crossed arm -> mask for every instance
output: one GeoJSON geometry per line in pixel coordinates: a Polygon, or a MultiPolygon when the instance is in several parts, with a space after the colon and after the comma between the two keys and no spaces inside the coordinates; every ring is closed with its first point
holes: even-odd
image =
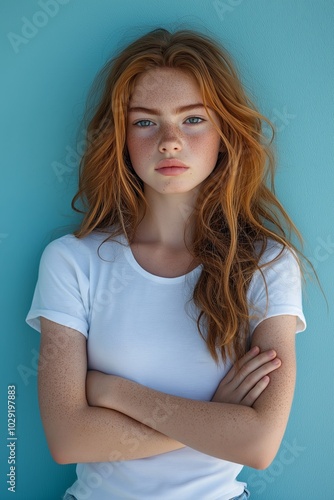
{"type": "Polygon", "coordinates": [[[295,377],[295,353],[294,344],[296,320],[295,316],[279,316],[262,321],[253,334],[253,349],[242,359],[238,370],[234,367],[221,382],[211,402],[198,401],[168,395],[122,378],[95,372],[87,372],[86,349],[86,340],[80,333],[42,318],[41,361],[57,338],[67,339],[66,346],[39,367],[39,394],[41,414],[49,446],[54,459],[60,463],[124,460],[147,457],[188,446],[207,454],[257,468],[266,468],[275,457],[285,430],[293,396],[295,377]],[[280,361],[278,365],[273,364],[278,357],[280,361]],[[85,388],[87,375],[87,394],[85,388]],[[270,354],[272,348],[276,352],[270,354]]]}

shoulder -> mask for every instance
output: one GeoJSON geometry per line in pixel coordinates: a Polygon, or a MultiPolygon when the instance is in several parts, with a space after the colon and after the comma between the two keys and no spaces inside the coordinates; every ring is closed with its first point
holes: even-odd
{"type": "Polygon", "coordinates": [[[305,330],[306,324],[302,309],[302,280],[301,271],[298,257],[295,251],[289,247],[280,244],[270,239],[262,253],[260,248],[258,249],[261,254],[259,260],[260,269],[255,270],[247,292],[247,296],[252,317],[251,322],[252,330],[256,327],[260,320],[271,316],[286,315],[296,315],[298,319],[297,331],[305,330]]]}
{"type": "Polygon", "coordinates": [[[255,249],[259,256],[259,269],[254,274],[254,278],[260,274],[264,280],[272,274],[276,275],[279,274],[285,281],[289,281],[289,278],[297,279],[299,281],[301,277],[301,265],[297,254],[290,246],[284,246],[280,243],[269,238],[263,249],[261,244],[256,245],[255,249]]]}
{"type": "Polygon", "coordinates": [[[259,261],[259,267],[254,273],[249,286],[248,293],[249,297],[269,296],[273,296],[277,299],[278,294],[282,295],[282,298],[287,297],[290,293],[300,295],[301,291],[301,283],[302,277],[301,268],[297,254],[294,250],[275,241],[269,240],[264,249],[260,250],[259,261]]]}
{"type": "Polygon", "coordinates": [[[267,287],[271,284],[277,286],[295,286],[300,287],[301,279],[301,269],[299,259],[295,251],[291,248],[283,245],[271,239],[268,240],[264,249],[260,244],[256,246],[256,252],[258,252],[259,258],[259,268],[255,271],[250,284],[250,291],[255,287],[261,287],[259,288],[267,287]]]}
{"type": "Polygon", "coordinates": [[[268,239],[265,246],[261,254],[262,244],[258,243],[255,246],[255,251],[258,255],[260,254],[259,262],[259,266],[264,270],[268,267],[269,269],[274,268],[278,265],[280,266],[285,265],[290,265],[299,267],[299,261],[298,257],[296,253],[292,248],[288,246],[284,246],[272,239],[268,239]]]}
{"type": "Polygon", "coordinates": [[[270,283],[290,285],[299,285],[301,281],[301,265],[297,254],[291,247],[282,245],[282,244],[270,239],[263,250],[260,244],[256,247],[259,257],[258,263],[259,267],[254,273],[250,286],[250,290],[255,284],[262,282],[262,286],[266,286],[270,283]]]}
{"type": "Polygon", "coordinates": [[[123,241],[123,237],[119,236],[112,240],[108,239],[110,235],[105,232],[99,232],[95,231],[83,238],[78,238],[73,234],[68,234],[54,240],[46,246],[42,256],[42,260],[57,259],[73,260],[78,263],[87,261],[88,260],[102,260],[114,257],[117,250],[121,245],[117,244],[123,241]]]}

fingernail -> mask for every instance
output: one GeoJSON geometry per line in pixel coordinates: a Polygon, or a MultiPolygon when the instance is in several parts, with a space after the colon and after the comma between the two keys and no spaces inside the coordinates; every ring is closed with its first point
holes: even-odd
{"type": "Polygon", "coordinates": [[[271,362],[275,365],[280,365],[281,363],[281,361],[277,358],[275,359],[271,362]]]}
{"type": "Polygon", "coordinates": [[[258,352],[259,352],[259,347],[258,346],[254,346],[251,350],[252,353],[255,354],[258,352]]]}

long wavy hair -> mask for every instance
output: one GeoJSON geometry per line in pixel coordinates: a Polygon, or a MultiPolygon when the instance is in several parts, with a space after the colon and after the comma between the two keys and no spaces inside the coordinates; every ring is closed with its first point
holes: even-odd
{"type": "Polygon", "coordinates": [[[199,85],[204,105],[214,110],[220,118],[221,126],[218,130],[221,138],[221,147],[214,170],[201,185],[192,217],[195,230],[193,241],[189,250],[195,261],[202,263],[202,270],[193,292],[193,300],[199,311],[197,326],[213,358],[217,363],[219,350],[224,361],[229,356],[238,359],[246,352],[249,329],[249,314],[246,293],[255,270],[263,271],[259,261],[270,238],[280,244],[282,251],[288,247],[299,253],[297,248],[291,243],[291,235],[296,234],[301,243],[301,236],[275,195],[274,186],[275,155],[273,149],[274,127],[268,119],[259,113],[245,92],[230,57],[217,41],[203,34],[189,30],[183,30],[172,33],[164,29],[156,29],[136,40],[103,67],[96,81],[103,84],[100,100],[87,128],[87,146],[80,163],[79,189],[72,202],[72,207],[84,214],[80,228],[73,234],[82,239],[94,230],[108,233],[108,239],[124,233],[130,245],[134,240],[136,229],[147,208],[142,182],[132,168],[126,145],[127,108],[138,77],[149,70],[157,68],[179,68],[193,76],[199,85]],[[270,140],[264,133],[265,122],[272,132],[270,140]],[[82,207],[75,206],[80,199],[82,207]]]}

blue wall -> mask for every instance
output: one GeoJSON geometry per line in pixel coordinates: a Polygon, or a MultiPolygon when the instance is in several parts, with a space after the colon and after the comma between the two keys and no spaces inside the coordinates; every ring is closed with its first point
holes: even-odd
{"type": "Polygon", "coordinates": [[[16,455],[16,500],[57,500],[74,478],[74,466],[61,466],[54,463],[47,448],[38,411],[36,367],[40,336],[24,324],[24,319],[30,305],[41,252],[48,242],[59,235],[57,230],[78,220],[71,214],[70,201],[75,191],[78,153],[83,135],[80,124],[88,89],[95,75],[105,61],[122,44],[156,26],[196,28],[217,36],[230,52],[237,63],[245,85],[263,113],[273,120],[277,127],[278,164],[277,193],[306,238],[305,252],[315,265],[329,302],[329,312],[318,288],[310,282],[305,293],[305,310],[309,329],[297,336],[298,377],[292,413],[282,446],[273,464],[265,471],[243,470],[242,479],[249,482],[253,499],[272,500],[334,498],[332,482],[334,474],[333,426],[334,408],[333,396],[334,364],[333,313],[334,243],[334,154],[333,54],[334,44],[334,3],[329,0],[220,0],[162,0],[82,1],[68,0],[17,0],[2,3],[0,8],[2,73],[1,84],[2,117],[0,243],[1,267],[1,400],[0,404],[1,438],[0,499],[13,498],[7,490],[6,475],[9,471],[7,440],[7,385],[16,384],[17,428],[16,455]]]}

